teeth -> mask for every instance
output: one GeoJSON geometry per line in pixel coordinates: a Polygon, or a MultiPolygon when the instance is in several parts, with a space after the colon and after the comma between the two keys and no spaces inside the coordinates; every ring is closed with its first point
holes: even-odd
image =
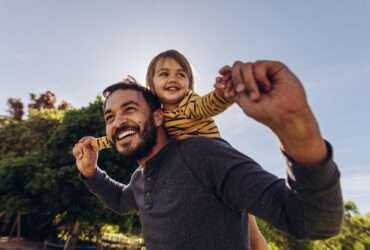
{"type": "Polygon", "coordinates": [[[136,133],[136,131],[131,130],[127,130],[122,132],[118,135],[118,138],[119,140],[124,138],[128,136],[136,133]]]}
{"type": "Polygon", "coordinates": [[[164,89],[172,91],[174,90],[178,90],[180,88],[178,86],[174,85],[171,86],[171,85],[168,86],[164,89]]]}

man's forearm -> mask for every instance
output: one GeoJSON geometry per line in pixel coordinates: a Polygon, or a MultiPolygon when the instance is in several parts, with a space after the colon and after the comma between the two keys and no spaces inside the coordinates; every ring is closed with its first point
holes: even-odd
{"type": "Polygon", "coordinates": [[[340,183],[340,174],[335,164],[332,159],[332,150],[329,144],[326,144],[327,158],[322,161],[319,165],[311,168],[303,167],[293,160],[288,158],[288,185],[295,190],[303,204],[303,215],[305,238],[314,239],[321,239],[330,237],[338,233],[341,227],[343,216],[343,201],[340,183]]]}
{"type": "Polygon", "coordinates": [[[308,107],[299,114],[288,114],[280,119],[278,123],[273,129],[273,130],[280,140],[283,151],[301,165],[308,167],[318,165],[327,157],[327,152],[324,140],[322,137],[319,126],[310,108],[308,107]]]}
{"type": "Polygon", "coordinates": [[[89,178],[83,178],[84,182],[90,191],[96,195],[105,205],[113,211],[117,213],[122,214],[136,208],[136,204],[130,186],[117,182],[112,179],[103,171],[97,168],[97,172],[93,177],[89,178]]]}

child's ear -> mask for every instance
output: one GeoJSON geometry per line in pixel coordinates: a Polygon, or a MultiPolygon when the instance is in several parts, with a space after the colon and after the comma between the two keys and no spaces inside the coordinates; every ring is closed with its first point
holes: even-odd
{"type": "Polygon", "coordinates": [[[162,109],[156,109],[158,110],[154,111],[153,116],[155,125],[158,127],[162,126],[163,124],[163,113],[162,109]]]}

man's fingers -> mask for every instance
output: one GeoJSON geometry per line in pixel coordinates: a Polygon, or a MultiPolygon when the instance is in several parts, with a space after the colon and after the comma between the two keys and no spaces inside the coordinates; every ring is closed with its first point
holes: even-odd
{"type": "Polygon", "coordinates": [[[219,76],[217,77],[216,78],[216,83],[214,85],[215,88],[223,90],[225,87],[225,85],[222,79],[223,78],[219,76]]]}
{"type": "Polygon", "coordinates": [[[260,95],[260,94],[255,77],[253,71],[253,64],[251,63],[243,63],[239,61],[237,61],[233,64],[232,73],[232,80],[234,87],[235,92],[238,93],[246,92],[249,97],[250,98],[255,101],[259,99],[260,95]]]}
{"type": "Polygon", "coordinates": [[[234,86],[235,91],[238,93],[245,91],[245,86],[243,82],[243,78],[241,74],[241,70],[242,62],[238,61],[235,61],[233,65],[231,74],[232,76],[232,82],[234,86]]]}
{"type": "Polygon", "coordinates": [[[226,84],[225,92],[225,96],[227,96],[229,98],[234,98],[236,94],[232,83],[231,80],[228,80],[226,84]]]}
{"type": "Polygon", "coordinates": [[[229,65],[227,65],[223,66],[223,67],[219,69],[219,73],[222,75],[230,74],[232,69],[231,68],[229,65]]]}
{"type": "Polygon", "coordinates": [[[76,159],[77,160],[81,160],[83,158],[83,154],[82,150],[81,145],[80,146],[78,142],[73,148],[72,152],[74,156],[76,159]]]}
{"type": "Polygon", "coordinates": [[[96,145],[97,141],[96,143],[96,138],[91,136],[85,136],[80,139],[78,143],[79,143],[81,147],[85,147],[89,149],[89,150],[93,150],[97,151],[98,149],[98,147],[96,145]]]}
{"type": "Polygon", "coordinates": [[[256,100],[260,97],[260,93],[257,84],[254,74],[253,69],[253,64],[251,63],[243,63],[241,67],[241,73],[243,80],[244,83],[246,87],[246,90],[250,98],[255,101],[256,100]]]}
{"type": "Polygon", "coordinates": [[[247,112],[251,110],[251,107],[253,107],[253,103],[254,103],[248,96],[243,93],[238,93],[240,94],[236,94],[235,98],[235,102],[239,105],[246,114],[249,115],[247,112]]]}
{"type": "Polygon", "coordinates": [[[254,74],[256,80],[258,85],[266,92],[267,92],[272,88],[272,84],[269,78],[268,77],[268,61],[256,61],[253,66],[254,74]]]}
{"type": "Polygon", "coordinates": [[[94,137],[88,136],[81,138],[78,143],[74,145],[72,152],[76,160],[82,160],[84,156],[93,151],[94,151],[95,154],[96,149],[93,144],[94,144],[94,137]]]}
{"type": "Polygon", "coordinates": [[[93,141],[95,138],[91,136],[86,136],[82,137],[79,141],[79,143],[82,143],[88,141],[93,141]]]}

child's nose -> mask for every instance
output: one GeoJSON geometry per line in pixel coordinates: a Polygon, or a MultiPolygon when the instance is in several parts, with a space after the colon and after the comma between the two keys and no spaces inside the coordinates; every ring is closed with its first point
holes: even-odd
{"type": "Polygon", "coordinates": [[[169,78],[169,82],[176,82],[177,80],[177,76],[175,75],[171,75],[169,78]]]}

